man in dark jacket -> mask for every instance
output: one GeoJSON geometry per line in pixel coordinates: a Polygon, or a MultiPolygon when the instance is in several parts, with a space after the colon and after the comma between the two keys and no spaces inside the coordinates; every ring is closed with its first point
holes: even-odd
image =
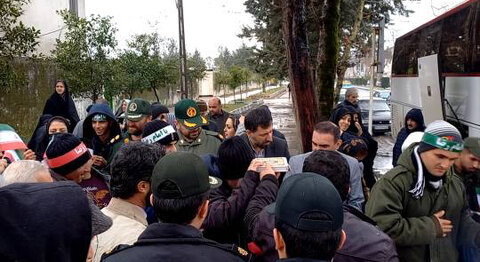
{"type": "MultiPolygon", "coordinates": [[[[335,256],[334,261],[398,261],[397,255],[393,241],[385,234],[376,227],[374,222],[355,208],[345,203],[350,189],[349,184],[349,178],[350,174],[347,162],[338,152],[332,151],[314,151],[306,158],[304,163],[303,172],[312,172],[325,177],[333,184],[339,193],[342,200],[344,218],[343,229],[347,235],[347,240],[342,248],[337,251],[335,256]]],[[[268,190],[260,184],[248,207],[247,211],[246,222],[249,226],[249,233],[254,242],[249,245],[252,252],[256,250],[258,254],[263,261],[275,261],[277,255],[274,249],[273,235],[271,231],[274,225],[274,220],[273,215],[268,213],[264,208],[275,200],[276,190],[268,190]]],[[[303,174],[295,174],[290,177],[299,177],[303,174]]],[[[285,182],[290,180],[292,178],[287,178],[285,182]]]]}
{"type": "MultiPolygon", "coordinates": [[[[220,134],[224,135],[224,129],[227,118],[231,115],[227,112],[222,109],[222,107],[221,100],[217,97],[213,97],[208,101],[208,105],[209,113],[207,114],[207,118],[209,122],[214,122],[217,129],[220,134]]],[[[216,130],[211,130],[214,131],[216,130]]]]}
{"type": "Polygon", "coordinates": [[[71,134],[55,134],[46,150],[46,162],[55,181],[71,180],[80,185],[83,189],[93,200],[96,205],[100,208],[107,206],[111,198],[109,187],[110,176],[97,171],[92,165],[91,155],[85,144],[81,142],[78,138],[71,134]]]}
{"type": "Polygon", "coordinates": [[[423,115],[421,110],[414,108],[407,113],[405,117],[405,127],[402,128],[397,135],[397,138],[393,150],[392,165],[395,167],[400,156],[402,152],[401,147],[408,135],[414,132],[423,132],[425,129],[425,125],[423,115]]]}
{"type": "Polygon", "coordinates": [[[270,111],[265,107],[260,107],[250,111],[245,118],[245,123],[246,133],[241,136],[251,147],[256,158],[271,157],[283,157],[290,158],[287,142],[280,138],[273,136],[273,120],[270,111]]]}
{"type": "Polygon", "coordinates": [[[345,100],[339,104],[338,105],[336,108],[347,106],[351,106],[351,107],[355,108],[356,111],[360,112],[360,109],[358,103],[357,103],[359,95],[358,93],[358,89],[353,87],[348,89],[347,88],[345,95],[345,100]]]}
{"type": "Polygon", "coordinates": [[[468,210],[464,187],[461,180],[452,170],[452,165],[463,149],[463,142],[459,131],[453,125],[441,120],[430,123],[427,127],[420,143],[411,144],[402,154],[397,166],[385,174],[373,187],[370,200],[366,205],[366,214],[377,222],[378,226],[395,241],[400,261],[435,261],[439,262],[458,261],[458,245],[476,246],[480,245],[480,225],[473,220],[468,210]]]}
{"type": "Polygon", "coordinates": [[[94,166],[101,171],[109,175],[110,163],[118,150],[123,144],[120,127],[111,109],[105,104],[94,104],[91,108],[86,118],[83,123],[83,140],[87,146],[93,150],[93,154],[92,158],[94,166]]]}
{"type": "Polygon", "coordinates": [[[152,175],[151,184],[152,192],[151,201],[157,217],[160,222],[149,225],[145,231],[141,234],[137,242],[131,246],[120,246],[111,253],[104,256],[102,261],[155,261],[190,262],[195,261],[199,262],[222,261],[250,261],[251,257],[248,252],[234,245],[223,245],[203,237],[200,229],[204,220],[207,216],[209,203],[208,199],[210,188],[219,186],[221,181],[213,177],[209,177],[207,168],[199,156],[186,152],[176,152],[165,156],[156,165],[152,175]]]}
{"type": "Polygon", "coordinates": [[[265,170],[259,174],[256,169],[261,166],[262,162],[255,159],[252,163],[253,157],[249,146],[244,140],[237,136],[233,136],[222,143],[219,148],[218,155],[218,166],[223,182],[221,186],[211,192],[210,197],[209,212],[207,217],[203,224],[204,232],[205,237],[223,243],[233,243],[246,248],[246,235],[243,231],[243,222],[246,208],[260,180],[264,178],[266,174],[265,170]]]}
{"type": "Polygon", "coordinates": [[[280,189],[276,203],[267,208],[269,212],[274,214],[275,226],[273,233],[275,244],[275,248],[281,261],[325,261],[323,262],[331,261],[334,256],[337,249],[341,249],[345,242],[346,236],[342,227],[343,221],[342,202],[339,194],[331,182],[327,179],[314,173],[301,173],[286,180],[280,189]],[[319,201],[321,199],[325,201],[319,201]]]}
{"type": "MultiPolygon", "coordinates": [[[[469,137],[465,139],[464,150],[460,153],[460,157],[455,161],[454,165],[455,173],[460,177],[464,184],[466,191],[468,206],[472,213],[472,217],[476,222],[480,223],[480,207],[479,203],[480,189],[480,138],[474,137],[469,137]]],[[[466,245],[459,248],[460,261],[465,262],[478,261],[480,257],[479,249],[474,246],[470,246],[466,245]]]]}

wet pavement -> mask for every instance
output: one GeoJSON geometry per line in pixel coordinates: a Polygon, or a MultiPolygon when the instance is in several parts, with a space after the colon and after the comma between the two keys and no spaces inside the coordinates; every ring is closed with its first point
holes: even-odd
{"type": "MultiPolygon", "coordinates": [[[[287,140],[291,157],[292,156],[302,153],[301,148],[301,142],[294,115],[292,102],[289,97],[289,93],[286,92],[275,98],[264,100],[264,103],[271,109],[274,128],[278,130],[284,134],[287,140]]],[[[394,142],[393,138],[389,134],[381,136],[375,136],[374,138],[378,143],[378,148],[377,155],[374,162],[374,171],[377,177],[378,178],[392,168],[392,153],[394,142]]]]}
{"type": "Polygon", "coordinates": [[[374,172],[378,179],[382,175],[383,175],[388,171],[393,168],[392,163],[393,147],[395,142],[393,138],[389,135],[385,135],[381,136],[375,136],[374,138],[378,143],[378,148],[377,155],[374,161],[374,172]]]}
{"type": "Polygon", "coordinates": [[[299,137],[299,132],[296,123],[291,99],[289,98],[289,94],[290,93],[286,92],[276,98],[270,99],[264,99],[264,104],[268,106],[272,113],[273,123],[273,127],[285,135],[289,148],[290,154],[291,156],[296,155],[302,153],[301,148],[301,141],[299,137]]]}

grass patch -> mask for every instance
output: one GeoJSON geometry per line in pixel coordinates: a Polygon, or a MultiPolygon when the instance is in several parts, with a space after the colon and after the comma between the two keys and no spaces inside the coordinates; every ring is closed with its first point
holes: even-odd
{"type": "Polygon", "coordinates": [[[266,91],[266,92],[259,93],[248,97],[248,98],[241,100],[240,102],[239,98],[234,105],[234,103],[223,104],[223,109],[228,112],[232,112],[231,111],[244,106],[251,102],[262,99],[266,99],[270,97],[273,94],[281,90],[285,89],[285,87],[277,87],[279,88],[274,88],[266,91]]]}

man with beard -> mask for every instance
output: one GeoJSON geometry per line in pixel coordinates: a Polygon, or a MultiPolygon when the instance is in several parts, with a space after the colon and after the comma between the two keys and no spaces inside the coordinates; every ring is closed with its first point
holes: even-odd
{"type": "Polygon", "coordinates": [[[93,154],[92,158],[94,167],[107,174],[109,173],[109,165],[115,154],[122,145],[120,128],[112,111],[107,104],[94,104],[90,110],[88,115],[84,121],[83,134],[83,141],[86,143],[87,147],[93,149],[93,154]]]}
{"type": "Polygon", "coordinates": [[[273,120],[270,111],[265,107],[260,107],[250,111],[245,118],[245,123],[246,133],[241,136],[251,147],[253,153],[256,158],[273,157],[283,157],[290,158],[287,142],[280,138],[273,136],[273,120]]]}
{"type": "Polygon", "coordinates": [[[473,220],[467,206],[464,186],[460,178],[454,174],[452,166],[464,148],[464,144],[459,131],[452,125],[442,120],[431,122],[427,127],[420,143],[411,144],[401,155],[397,166],[386,173],[373,187],[370,200],[366,204],[366,215],[376,221],[379,227],[395,241],[400,261],[458,261],[458,246],[480,246],[480,225],[473,220]]]}
{"type": "Polygon", "coordinates": [[[224,110],[223,111],[221,100],[217,97],[212,97],[208,102],[208,107],[209,111],[207,117],[209,122],[213,122],[216,126],[219,131],[219,132],[223,134],[224,126],[225,128],[225,123],[230,114],[224,110]]]}
{"type": "Polygon", "coordinates": [[[345,95],[345,100],[338,105],[337,108],[341,107],[350,106],[354,107],[356,109],[354,110],[360,111],[359,106],[357,102],[358,101],[359,93],[357,88],[353,88],[353,87],[347,89],[345,95]]]}
{"type": "Polygon", "coordinates": [[[425,128],[424,120],[422,112],[420,109],[412,109],[405,115],[405,123],[404,121],[405,126],[399,131],[393,150],[392,165],[395,166],[397,165],[397,162],[402,152],[401,147],[408,135],[414,132],[418,131],[423,132],[425,128]]]}
{"type": "Polygon", "coordinates": [[[127,115],[126,115],[128,123],[128,137],[125,142],[132,141],[139,141],[142,139],[142,135],[143,129],[147,123],[152,120],[151,111],[151,104],[147,101],[143,99],[139,98],[135,98],[128,104],[127,111],[127,115]]]}
{"type": "Polygon", "coordinates": [[[175,106],[175,118],[176,116],[175,124],[180,139],[177,145],[178,151],[190,152],[200,156],[207,154],[216,154],[221,143],[221,138],[219,134],[215,132],[207,130],[203,130],[202,126],[208,123],[206,118],[202,116],[197,104],[194,100],[188,99],[182,99],[175,106]]]}
{"type": "Polygon", "coordinates": [[[112,228],[97,236],[97,241],[93,241],[93,249],[97,250],[95,256],[94,261],[100,261],[101,255],[106,252],[111,250],[116,246],[122,244],[133,244],[148,225],[147,220],[147,215],[144,209],[150,202],[151,187],[150,183],[154,165],[166,154],[163,149],[154,145],[142,143],[131,143],[121,148],[113,160],[111,167],[112,172],[111,189],[112,198],[108,206],[101,211],[113,220],[112,228]]]}
{"type": "MultiPolygon", "coordinates": [[[[465,186],[468,205],[472,212],[472,216],[474,220],[480,223],[480,207],[479,203],[480,191],[480,138],[474,137],[469,137],[465,139],[464,148],[459,157],[454,164],[455,173],[461,178],[465,186]]],[[[460,261],[478,261],[479,255],[479,249],[474,246],[465,245],[460,248],[460,261]]]]}
{"type": "Polygon", "coordinates": [[[469,205],[470,209],[477,213],[473,216],[477,222],[480,222],[480,207],[478,201],[480,193],[480,138],[474,137],[469,137],[465,139],[464,150],[460,153],[460,157],[455,161],[454,165],[455,169],[455,173],[458,174],[463,181],[466,188],[467,198],[469,205]]]}

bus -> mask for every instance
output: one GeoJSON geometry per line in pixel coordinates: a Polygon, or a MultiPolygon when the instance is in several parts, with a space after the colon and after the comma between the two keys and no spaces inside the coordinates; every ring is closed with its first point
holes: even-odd
{"type": "Polygon", "coordinates": [[[395,41],[391,76],[392,136],[396,135],[404,125],[405,115],[411,108],[418,108],[422,110],[426,124],[441,119],[447,120],[458,128],[463,136],[475,136],[480,137],[480,0],[469,0],[402,36],[395,41]]]}

